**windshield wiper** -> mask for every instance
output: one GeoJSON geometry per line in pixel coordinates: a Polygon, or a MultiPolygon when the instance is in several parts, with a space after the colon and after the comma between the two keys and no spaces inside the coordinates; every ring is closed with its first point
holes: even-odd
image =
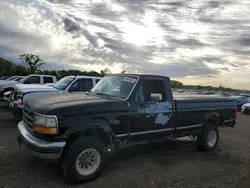
{"type": "Polygon", "coordinates": [[[111,96],[107,94],[99,92],[95,92],[94,94],[101,95],[102,96],[106,96],[110,98],[111,96]]]}

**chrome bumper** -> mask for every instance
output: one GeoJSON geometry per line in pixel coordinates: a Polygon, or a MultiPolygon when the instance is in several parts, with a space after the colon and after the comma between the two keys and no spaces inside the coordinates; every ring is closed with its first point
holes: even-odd
{"type": "Polygon", "coordinates": [[[48,160],[56,160],[60,159],[61,155],[63,149],[66,144],[66,142],[51,142],[43,140],[40,139],[35,137],[29,133],[24,124],[22,120],[21,122],[18,123],[18,133],[17,140],[20,147],[24,147],[30,154],[41,159],[48,160]]]}

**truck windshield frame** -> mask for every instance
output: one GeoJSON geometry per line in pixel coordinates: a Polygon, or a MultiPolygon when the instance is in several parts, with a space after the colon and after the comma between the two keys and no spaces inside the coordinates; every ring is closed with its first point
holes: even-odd
{"type": "Polygon", "coordinates": [[[52,86],[59,90],[64,90],[77,78],[73,77],[65,77],[61,79],[52,86]]]}
{"type": "Polygon", "coordinates": [[[109,75],[111,76],[106,76],[99,81],[91,90],[90,92],[95,94],[100,95],[127,100],[130,96],[134,89],[139,79],[139,77],[138,76],[122,75],[109,75]]]}

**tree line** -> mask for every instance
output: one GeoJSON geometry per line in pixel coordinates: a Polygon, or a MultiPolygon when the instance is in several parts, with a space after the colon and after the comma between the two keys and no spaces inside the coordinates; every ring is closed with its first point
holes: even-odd
{"type": "MultiPolygon", "coordinates": [[[[24,76],[35,73],[38,74],[51,75],[56,76],[58,80],[66,76],[74,75],[91,76],[103,77],[107,74],[111,74],[112,72],[107,68],[104,69],[99,72],[93,71],[82,71],[73,69],[69,70],[40,70],[39,68],[46,63],[37,55],[31,54],[21,54],[19,58],[20,59],[27,65],[27,68],[21,65],[17,65],[7,60],[0,57],[0,77],[7,76],[14,76],[12,75],[20,76],[24,76]]],[[[218,91],[218,88],[210,86],[192,85],[185,85],[181,82],[174,80],[170,80],[171,88],[184,89],[206,90],[207,91],[218,91]]],[[[230,88],[223,88],[223,91],[228,92],[238,92],[242,90],[238,90],[230,88]]],[[[121,73],[126,73],[126,71],[122,69],[121,73]]]]}

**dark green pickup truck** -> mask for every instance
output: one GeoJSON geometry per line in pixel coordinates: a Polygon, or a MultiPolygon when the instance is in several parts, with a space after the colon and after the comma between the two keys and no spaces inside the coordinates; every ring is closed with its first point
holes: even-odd
{"type": "Polygon", "coordinates": [[[141,143],[147,143],[187,136],[192,136],[196,137],[198,146],[206,150],[213,150],[217,145],[219,138],[219,132],[218,127],[235,127],[237,112],[236,101],[230,98],[222,97],[190,95],[179,95],[173,96],[170,85],[170,80],[168,77],[152,75],[123,74],[105,76],[90,92],[83,94],[66,94],[48,97],[42,97],[30,100],[24,104],[23,115],[23,121],[19,122],[18,127],[18,143],[23,147],[27,149],[34,155],[41,158],[51,160],[60,160],[62,168],[66,176],[78,180],[92,180],[96,178],[103,169],[107,157],[119,149],[132,146],[141,143]]]}

